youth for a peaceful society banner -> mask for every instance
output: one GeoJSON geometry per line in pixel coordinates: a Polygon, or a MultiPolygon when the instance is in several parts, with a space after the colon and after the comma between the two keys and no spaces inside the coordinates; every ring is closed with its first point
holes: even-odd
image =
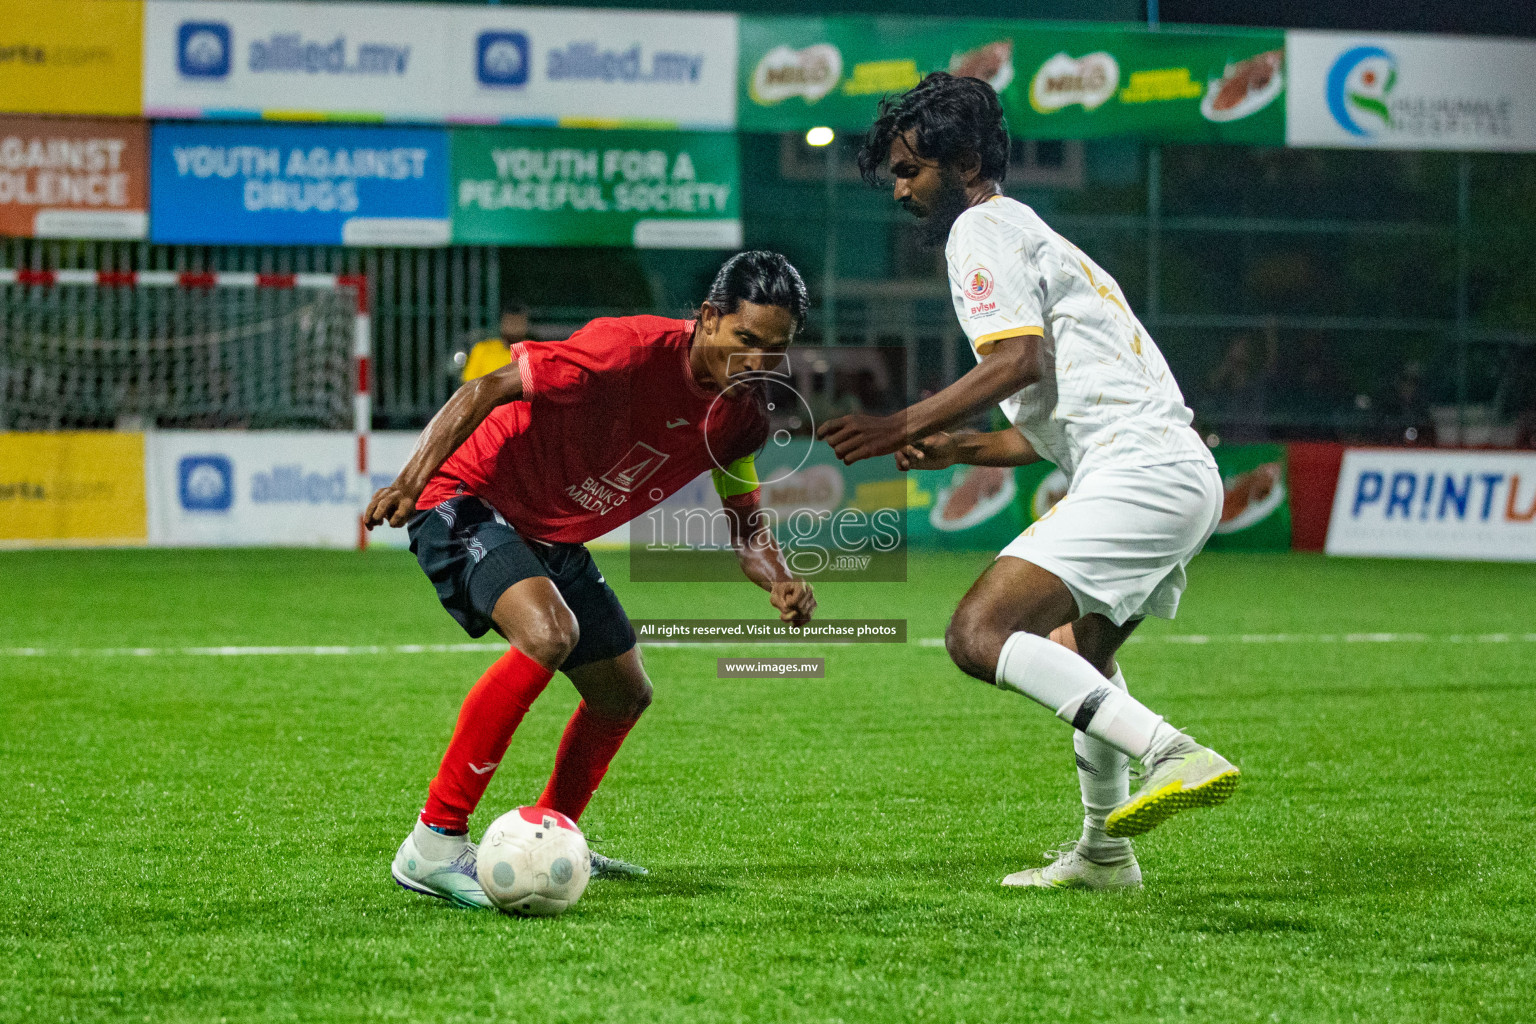
{"type": "Polygon", "coordinates": [[[742,20],[740,124],[746,130],[789,131],[820,124],[857,131],[869,126],[881,96],[910,89],[927,72],[938,70],[985,79],[999,92],[1012,130],[1023,137],[1080,138],[1114,135],[1139,135],[1166,139],[1280,145],[1284,135],[1284,37],[1281,32],[1205,31],[1171,28],[1155,32],[1112,26],[1070,26],[1036,22],[852,17],[821,18],[746,18],[742,20]]]}
{"type": "Polygon", "coordinates": [[[143,0],[7,0],[0,15],[0,112],[48,114],[92,114],[134,116],[140,113],[143,0]]]}
{"type": "Polygon", "coordinates": [[[1433,149],[1504,151],[1536,151],[1536,41],[1302,31],[1287,32],[1286,52],[1292,83],[1287,119],[1287,142],[1291,145],[1414,150],[1433,149]]]}
{"type": "Polygon", "coordinates": [[[153,241],[171,243],[317,244],[435,246],[449,242],[447,195],[448,136],[444,130],[379,127],[161,124],[153,127],[151,225],[153,241]]]}
{"type": "Polygon", "coordinates": [[[144,106],[151,115],[169,117],[249,117],[607,126],[679,127],[730,130],[735,124],[737,18],[727,14],[407,3],[310,3],[225,0],[149,0],[144,33],[144,106]]]}
{"type": "Polygon", "coordinates": [[[728,134],[544,129],[471,129],[452,132],[453,241],[460,243],[508,245],[605,245],[668,248],[736,248],[742,243],[736,137],[728,134]]]}
{"type": "Polygon", "coordinates": [[[148,127],[139,121],[0,117],[0,235],[18,236],[140,239],[147,233],[148,127]]]}
{"type": "Polygon", "coordinates": [[[1349,449],[1343,459],[1326,542],[1327,554],[1509,561],[1536,561],[1536,453],[1416,450],[1412,449],[1349,449]]]}

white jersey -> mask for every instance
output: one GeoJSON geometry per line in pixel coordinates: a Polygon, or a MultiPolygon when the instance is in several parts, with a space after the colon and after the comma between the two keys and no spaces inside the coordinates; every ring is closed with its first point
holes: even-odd
{"type": "Polygon", "coordinates": [[[1042,337],[1043,378],[1000,403],[1003,412],[1040,453],[1071,477],[1086,468],[1155,466],[1191,460],[1216,465],[1205,444],[1190,426],[1193,417],[1168,366],[1149,333],[1130,310],[1117,283],[1091,259],[1046,224],[1030,207],[1007,197],[996,197],[962,213],[951,228],[945,249],[955,312],[979,360],[1003,337],[1032,334],[1042,337]]]}

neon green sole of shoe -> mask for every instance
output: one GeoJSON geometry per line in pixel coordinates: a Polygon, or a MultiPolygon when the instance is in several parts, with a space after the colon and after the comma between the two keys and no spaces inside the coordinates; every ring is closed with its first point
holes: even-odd
{"type": "Polygon", "coordinates": [[[1154,792],[1141,794],[1125,806],[1111,813],[1106,822],[1104,834],[1114,837],[1134,837],[1148,832],[1179,812],[1200,807],[1217,806],[1231,797],[1238,785],[1240,772],[1234,768],[1191,788],[1184,788],[1181,781],[1176,780],[1154,792]]]}

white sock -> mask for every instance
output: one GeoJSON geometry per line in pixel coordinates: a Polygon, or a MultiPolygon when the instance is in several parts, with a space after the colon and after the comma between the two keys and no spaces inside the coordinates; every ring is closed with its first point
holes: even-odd
{"type": "MultiPolygon", "coordinates": [[[[1108,744],[1076,729],[1073,735],[1080,790],[1084,809],[1084,825],[1078,848],[1092,859],[1110,860],[1131,852],[1130,839],[1107,837],[1104,831],[1105,822],[1110,812],[1129,798],[1129,757],[1108,744]]],[[[1128,688],[1119,667],[1108,682],[1122,691],[1128,688]]]]}
{"type": "Polygon", "coordinates": [[[1153,761],[1164,749],[1186,737],[1122,689],[1113,686],[1081,656],[1046,638],[1018,631],[1007,639],[998,658],[996,681],[999,686],[1015,690],[1051,709],[1059,718],[1122,753],[1145,761],[1153,761]]]}
{"type": "Polygon", "coordinates": [[[413,830],[414,843],[419,853],[430,860],[439,861],[453,860],[468,844],[468,834],[456,835],[447,835],[437,832],[418,819],[413,830]]]}

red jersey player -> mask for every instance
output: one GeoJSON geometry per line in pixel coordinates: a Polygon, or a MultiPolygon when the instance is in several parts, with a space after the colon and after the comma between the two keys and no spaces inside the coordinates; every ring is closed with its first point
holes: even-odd
{"type": "MultiPolygon", "coordinates": [[[[524,714],[558,669],[569,676],[582,698],[561,739],[550,780],[537,803],[578,819],[627,734],[650,702],[651,690],[627,616],[583,544],[643,513],[708,469],[714,472],[744,574],[767,591],[782,620],[804,625],[816,607],[811,585],[792,576],[759,511],[753,455],[766,438],[769,424],[759,394],[741,382],[781,361],[809,306],[799,272],[780,254],[757,251],[738,254],[722,267],[695,321],[642,316],[594,320],[566,341],[514,345],[514,363],[462,386],[427,427],[398,479],[374,495],[365,516],[367,525],[408,525],[413,550],[447,610],[472,637],[494,629],[512,645],[471,688],[419,819],[394,858],[391,875],[404,888],[479,908],[491,906],[475,877],[476,846],[468,840],[467,824],[524,714]]],[[[644,873],[642,869],[594,855],[594,875],[644,873]]]]}

